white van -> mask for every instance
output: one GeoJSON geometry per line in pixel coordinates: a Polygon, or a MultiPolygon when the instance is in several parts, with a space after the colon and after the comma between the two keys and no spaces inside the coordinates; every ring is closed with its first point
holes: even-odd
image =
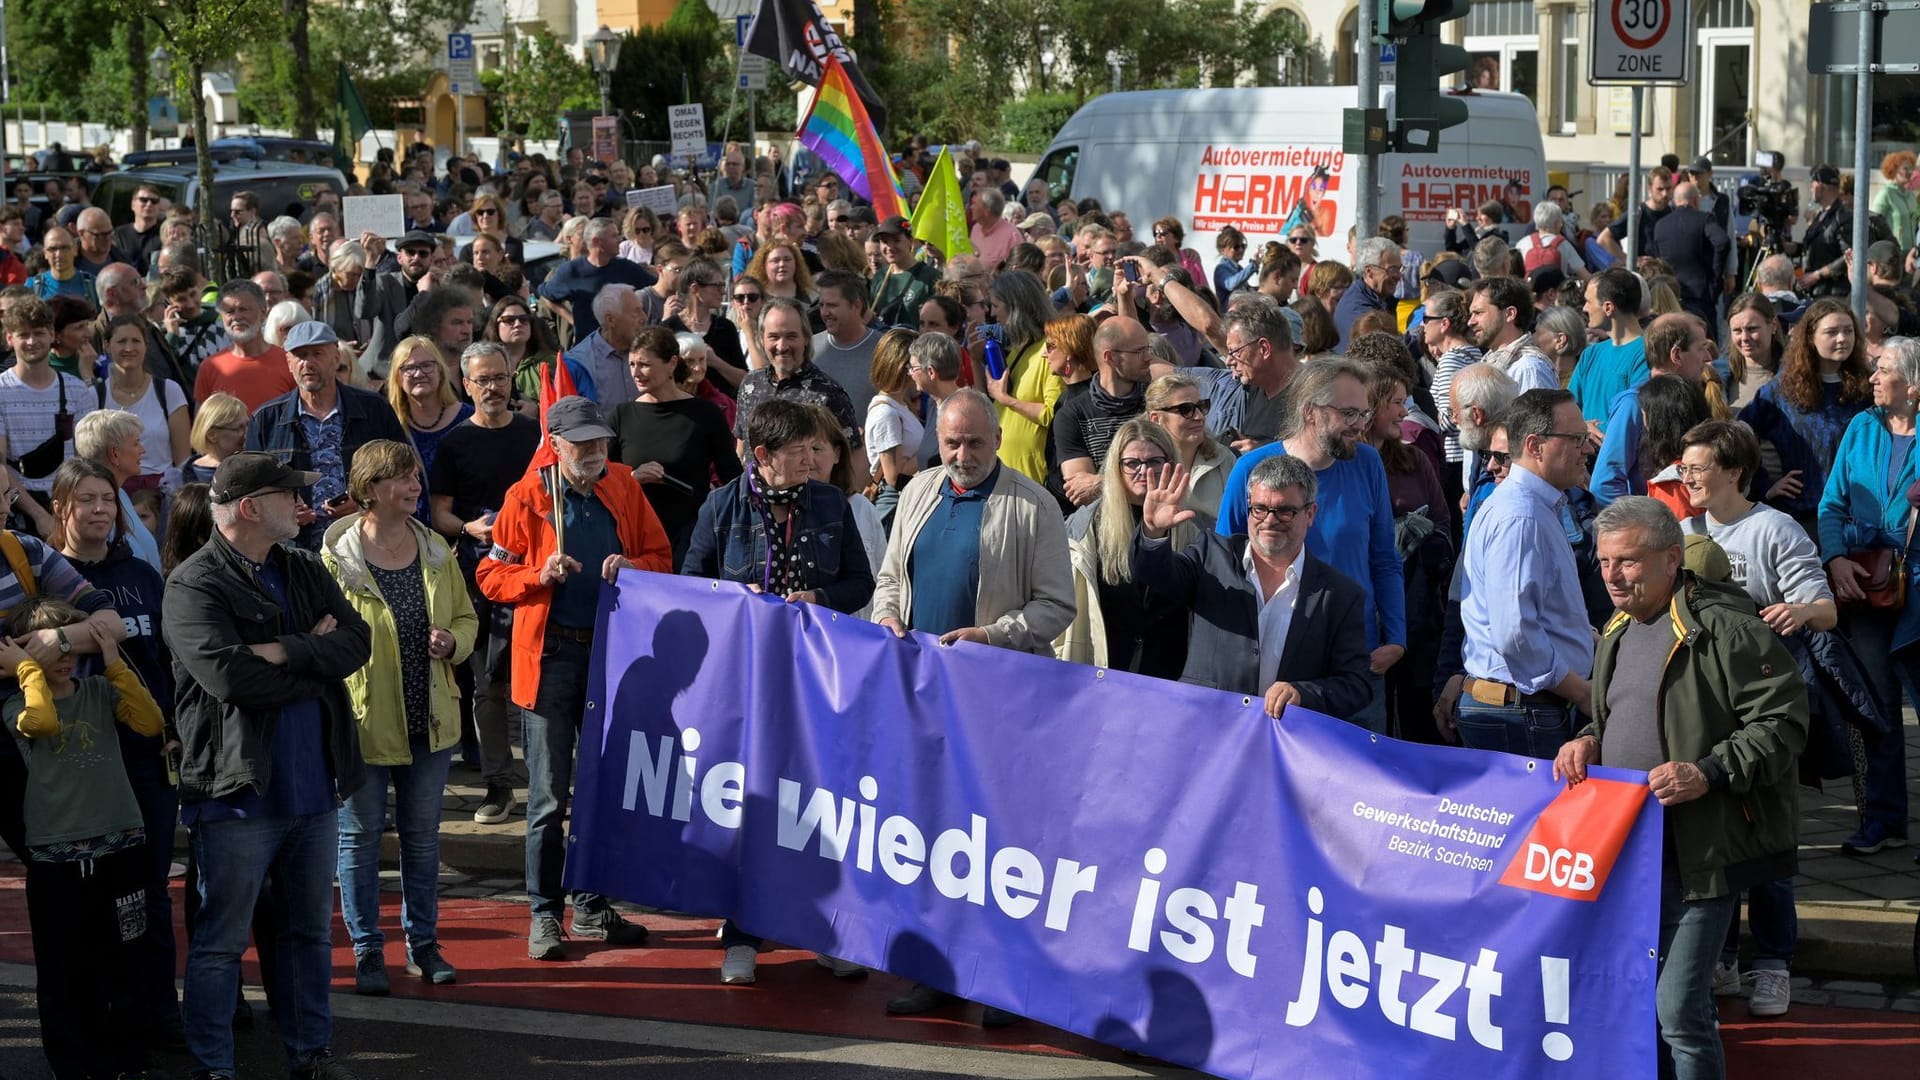
{"type": "MultiPolygon", "coordinates": [[[[1049,183],[1054,199],[1096,197],[1105,208],[1125,210],[1143,241],[1150,221],[1170,215],[1186,225],[1186,242],[1210,268],[1216,257],[1214,239],[1218,229],[1231,225],[1245,234],[1253,251],[1275,239],[1296,203],[1304,198],[1319,237],[1318,256],[1346,262],[1346,232],[1353,223],[1356,161],[1343,152],[1343,110],[1357,104],[1357,89],[1351,86],[1206,89],[1105,94],[1085,104],[1060,130],[1034,174],[1049,183]]],[[[1380,214],[1406,218],[1411,247],[1430,256],[1442,251],[1445,211],[1458,206],[1468,221],[1481,203],[1506,197],[1525,218],[1508,228],[1515,239],[1529,226],[1533,202],[1544,196],[1549,181],[1534,103],[1518,93],[1477,92],[1460,96],[1470,109],[1467,123],[1440,132],[1441,150],[1435,154],[1382,156],[1380,214]]],[[[1382,104],[1391,109],[1392,86],[1382,88],[1382,104]]]]}

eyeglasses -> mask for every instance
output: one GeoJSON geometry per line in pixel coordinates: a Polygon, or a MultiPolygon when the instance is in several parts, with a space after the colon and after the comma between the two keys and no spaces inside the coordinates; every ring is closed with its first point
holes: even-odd
{"type": "Polygon", "coordinates": [[[467,376],[466,381],[478,387],[489,388],[505,385],[510,381],[510,376],[503,374],[485,376],[467,376]]]}
{"type": "Polygon", "coordinates": [[[655,230],[650,226],[646,226],[636,225],[631,231],[637,235],[652,235],[655,230]]]}
{"type": "Polygon", "coordinates": [[[1368,418],[1372,413],[1372,409],[1362,408],[1341,408],[1330,405],[1320,406],[1337,414],[1349,425],[1357,424],[1368,418]]]}
{"type": "Polygon", "coordinates": [[[758,293],[734,293],[731,298],[737,303],[744,304],[750,304],[759,303],[762,299],[762,295],[758,293]]]}
{"type": "Polygon", "coordinates": [[[1209,414],[1211,403],[1207,398],[1194,401],[1169,404],[1162,407],[1158,411],[1170,413],[1189,420],[1203,418],[1209,414]]]}
{"type": "Polygon", "coordinates": [[[1488,458],[1491,465],[1504,469],[1510,467],[1511,459],[1510,453],[1505,451],[1487,451],[1488,458]]]}
{"type": "Polygon", "coordinates": [[[495,208],[482,208],[471,211],[473,216],[496,216],[501,212],[495,208]]]}
{"type": "Polygon", "coordinates": [[[1123,473],[1136,474],[1163,467],[1168,463],[1168,459],[1163,456],[1143,459],[1123,458],[1118,462],[1123,473]]]}
{"type": "Polygon", "coordinates": [[[1156,229],[1151,233],[1156,239],[1173,236],[1174,234],[1168,230],[1160,229],[1156,229]]]}
{"type": "Polygon", "coordinates": [[[439,366],[437,362],[427,361],[426,362],[412,363],[401,366],[398,370],[402,375],[418,375],[430,373],[438,370],[439,366]]]}
{"type": "Polygon", "coordinates": [[[1230,363],[1239,359],[1243,353],[1257,344],[1266,340],[1265,338],[1255,337],[1245,342],[1239,347],[1229,349],[1226,353],[1224,359],[1230,363]]]}
{"type": "Polygon", "coordinates": [[[718,288],[723,287],[723,282],[716,280],[701,280],[693,282],[694,287],[699,288],[718,288]]]}
{"type": "Polygon", "coordinates": [[[160,201],[157,197],[149,196],[136,196],[133,200],[134,203],[144,205],[157,203],[160,201]]]}
{"type": "Polygon", "coordinates": [[[1298,506],[1292,506],[1283,504],[1273,505],[1250,503],[1248,509],[1248,518],[1250,523],[1260,522],[1270,517],[1279,524],[1290,524],[1303,512],[1315,504],[1309,502],[1298,506]]]}
{"type": "Polygon", "coordinates": [[[1586,431],[1572,433],[1564,432],[1553,432],[1539,433],[1538,437],[1544,438],[1574,440],[1584,441],[1589,437],[1586,431]]]}
{"type": "Polygon", "coordinates": [[[1294,246],[1305,245],[1311,245],[1314,241],[1312,237],[1295,236],[1287,238],[1287,243],[1294,246]]]}
{"type": "Polygon", "coordinates": [[[1111,258],[1115,253],[1115,248],[1109,248],[1105,249],[1092,249],[1089,254],[1111,258]]]}
{"type": "Polygon", "coordinates": [[[1718,469],[1718,465],[1698,465],[1694,466],[1680,465],[1675,468],[1682,480],[1703,477],[1718,469]]]}
{"type": "Polygon", "coordinates": [[[831,223],[835,225],[842,225],[851,224],[855,220],[848,216],[840,216],[832,219],[831,223]]]}
{"type": "Polygon", "coordinates": [[[530,324],[532,318],[527,314],[503,314],[495,320],[497,324],[505,324],[509,325],[522,324],[530,324]]]}

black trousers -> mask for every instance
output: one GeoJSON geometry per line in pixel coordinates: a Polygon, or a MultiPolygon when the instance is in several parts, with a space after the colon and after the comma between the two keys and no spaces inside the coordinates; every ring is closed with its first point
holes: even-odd
{"type": "Polygon", "coordinates": [[[152,945],[147,934],[146,849],[133,848],[78,862],[27,862],[26,888],[36,965],[37,997],[44,1052],[57,1080],[91,1080],[146,1068],[146,1040],[141,1035],[155,1027],[139,975],[152,945]]]}

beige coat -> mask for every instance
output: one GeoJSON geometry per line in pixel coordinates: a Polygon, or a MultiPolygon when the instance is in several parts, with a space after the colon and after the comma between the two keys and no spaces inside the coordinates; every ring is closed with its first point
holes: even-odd
{"type": "MultiPolygon", "coordinates": [[[[979,554],[979,588],[976,600],[976,624],[986,629],[991,645],[1052,656],[1052,643],[1073,621],[1075,592],[1064,525],[1052,494],[1016,470],[1002,465],[983,512],[979,554]]],[[[941,502],[940,491],[949,471],[943,466],[922,471],[900,496],[886,558],[876,578],[872,616],[875,622],[890,618],[911,626],[912,590],[908,564],[920,532],[941,502]]]]}

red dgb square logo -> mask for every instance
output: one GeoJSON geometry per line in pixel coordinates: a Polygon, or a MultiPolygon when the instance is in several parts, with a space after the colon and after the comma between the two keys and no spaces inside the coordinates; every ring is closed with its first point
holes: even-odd
{"type": "Polygon", "coordinates": [[[1580,901],[1597,900],[1648,795],[1645,785],[1590,777],[1584,782],[1562,791],[1540,815],[1500,879],[1501,884],[1580,901]]]}

